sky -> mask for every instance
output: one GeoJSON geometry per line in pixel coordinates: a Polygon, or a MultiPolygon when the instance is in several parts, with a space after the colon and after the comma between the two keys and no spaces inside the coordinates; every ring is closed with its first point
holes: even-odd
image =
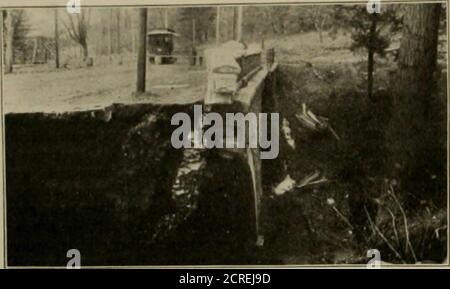
{"type": "MultiPolygon", "coordinates": [[[[27,18],[27,22],[30,26],[29,36],[38,35],[50,37],[53,37],[54,33],[54,8],[29,8],[25,9],[27,18]]],[[[66,8],[60,8],[58,13],[60,21],[64,21],[67,20],[67,16],[68,14],[66,8]]],[[[99,17],[95,17],[98,16],[98,10],[96,9],[91,11],[91,24],[95,24],[95,23],[100,21],[99,17]]],[[[59,25],[61,30],[65,28],[62,23],[59,25]]]]}

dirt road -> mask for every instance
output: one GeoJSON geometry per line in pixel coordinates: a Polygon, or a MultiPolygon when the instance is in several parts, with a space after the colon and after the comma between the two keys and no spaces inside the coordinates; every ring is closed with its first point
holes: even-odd
{"type": "Polygon", "coordinates": [[[161,104],[170,103],[190,103],[202,98],[203,96],[205,74],[202,68],[195,68],[185,65],[149,65],[147,69],[147,94],[139,97],[134,97],[136,78],[135,64],[130,63],[120,66],[116,65],[74,69],[70,70],[50,70],[45,72],[39,71],[39,65],[29,71],[19,71],[4,76],[4,94],[3,103],[5,112],[57,112],[83,110],[103,107],[113,103],[148,102],[161,104]]]}

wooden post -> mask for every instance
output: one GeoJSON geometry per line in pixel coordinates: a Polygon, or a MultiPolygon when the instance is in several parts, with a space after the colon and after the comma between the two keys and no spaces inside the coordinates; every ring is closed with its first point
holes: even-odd
{"type": "Polygon", "coordinates": [[[146,65],[147,33],[147,8],[139,8],[139,44],[137,64],[137,82],[136,93],[144,93],[146,89],[146,65]]]}
{"type": "Polygon", "coordinates": [[[220,13],[220,6],[217,6],[216,23],[216,44],[217,46],[220,45],[220,20],[221,22],[220,13]]]}
{"type": "Polygon", "coordinates": [[[59,55],[59,38],[58,19],[58,12],[57,8],[55,8],[54,13],[54,23],[55,29],[54,33],[55,41],[55,65],[57,69],[60,68],[59,55]]]}

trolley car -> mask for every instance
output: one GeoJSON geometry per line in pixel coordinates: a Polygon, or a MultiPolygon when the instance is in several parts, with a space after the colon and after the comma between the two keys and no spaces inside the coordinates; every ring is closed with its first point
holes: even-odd
{"type": "Polygon", "coordinates": [[[174,48],[174,37],[180,36],[174,30],[170,29],[158,29],[147,32],[147,38],[149,59],[150,63],[161,64],[172,64],[176,62],[176,58],[172,55],[174,48]]]}

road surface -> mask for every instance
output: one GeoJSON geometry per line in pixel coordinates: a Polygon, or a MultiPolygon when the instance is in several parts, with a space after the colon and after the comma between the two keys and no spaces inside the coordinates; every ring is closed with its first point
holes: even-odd
{"type": "Polygon", "coordinates": [[[114,103],[143,103],[167,104],[178,103],[182,104],[194,102],[203,98],[206,75],[204,69],[185,65],[148,65],[147,70],[147,93],[138,97],[134,96],[136,77],[136,67],[131,63],[127,65],[116,65],[81,68],[71,70],[63,69],[58,70],[54,69],[40,72],[38,65],[27,71],[18,69],[16,73],[4,75],[3,90],[3,108],[5,113],[34,112],[61,112],[94,109],[104,107],[114,103]]]}

